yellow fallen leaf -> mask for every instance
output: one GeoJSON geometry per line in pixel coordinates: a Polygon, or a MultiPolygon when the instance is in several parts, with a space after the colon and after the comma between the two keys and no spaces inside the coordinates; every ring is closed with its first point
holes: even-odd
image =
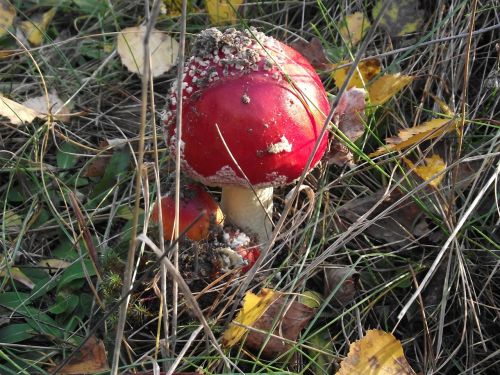
{"type": "Polygon", "coordinates": [[[15,280],[24,285],[30,289],[33,289],[35,285],[33,281],[27,276],[17,267],[12,267],[8,270],[4,268],[0,269],[0,277],[10,277],[15,280]]]}
{"type": "MultiPolygon", "coordinates": [[[[387,8],[380,21],[380,25],[386,29],[391,36],[400,36],[417,31],[417,30],[423,21],[424,12],[418,8],[418,2],[414,0],[400,0],[398,1],[392,1],[387,8]]],[[[383,0],[379,0],[373,9],[373,14],[374,20],[378,16],[383,6],[383,0]]]]}
{"type": "MultiPolygon", "coordinates": [[[[144,57],[144,52],[143,43],[146,29],[143,25],[138,27],[132,27],[124,29],[119,33],[117,40],[117,51],[120,56],[122,62],[127,68],[131,72],[142,75],[143,71],[144,57]]],[[[153,28],[150,38],[150,43],[149,47],[151,55],[150,57],[151,71],[152,76],[156,77],[168,71],[176,62],[178,54],[178,42],[167,34],[153,28]]]]}
{"type": "Polygon", "coordinates": [[[21,24],[21,28],[25,34],[28,40],[32,45],[36,46],[40,46],[43,42],[43,38],[56,12],[56,8],[55,7],[44,13],[33,16],[30,20],[24,21],[21,24]]]}
{"type": "Polygon", "coordinates": [[[398,74],[392,74],[384,75],[373,82],[368,88],[368,92],[370,99],[371,105],[382,105],[410,83],[413,81],[414,77],[405,75],[398,74]]]}
{"type": "MultiPolygon", "coordinates": [[[[360,88],[364,88],[368,83],[371,80],[381,72],[380,60],[373,58],[371,59],[364,60],[359,63],[357,68],[350,80],[347,86],[347,89],[354,87],[360,88]]],[[[337,69],[332,72],[332,77],[335,81],[336,86],[340,88],[343,84],[347,77],[350,66],[345,66],[337,69]]],[[[341,66],[350,63],[347,61],[343,61],[333,66],[341,66]]]]}
{"type": "Polygon", "coordinates": [[[237,19],[237,12],[239,7],[243,4],[244,0],[206,0],[205,3],[206,7],[210,20],[211,24],[215,25],[224,24],[234,24],[237,19]]]}
{"type": "Polygon", "coordinates": [[[442,160],[440,156],[436,154],[428,158],[424,158],[423,165],[415,166],[413,162],[407,158],[403,158],[406,164],[421,178],[426,181],[428,181],[430,186],[437,188],[444,178],[444,174],[436,175],[441,172],[446,168],[446,163],[442,160]]]}
{"type": "Polygon", "coordinates": [[[349,41],[354,46],[358,44],[361,41],[369,27],[372,26],[370,22],[363,12],[356,12],[346,16],[343,21],[339,31],[344,40],[349,41]]]}
{"type": "Polygon", "coordinates": [[[59,259],[53,258],[51,259],[45,259],[38,262],[38,266],[46,269],[47,272],[52,272],[69,267],[72,263],[59,259]]]}
{"type": "Polygon", "coordinates": [[[414,127],[401,130],[396,137],[386,138],[386,145],[381,147],[368,156],[372,157],[378,156],[383,154],[401,150],[414,145],[423,140],[427,140],[435,138],[452,130],[455,128],[456,120],[444,119],[434,119],[414,127]]]}
{"type": "Polygon", "coordinates": [[[222,342],[225,347],[229,347],[233,346],[240,341],[243,336],[247,331],[248,329],[239,325],[251,326],[262,316],[267,309],[281,294],[270,289],[263,288],[258,295],[251,292],[247,292],[244,298],[242,308],[239,312],[234,320],[230,325],[223,335],[222,342]],[[234,324],[239,323],[240,325],[234,324]]]}
{"type": "Polygon", "coordinates": [[[21,125],[24,123],[30,123],[36,118],[43,118],[44,115],[34,110],[16,102],[5,97],[0,94],[0,117],[7,117],[12,125],[21,125]]]}
{"type": "Polygon", "coordinates": [[[341,363],[341,367],[335,375],[415,375],[415,373],[408,363],[404,355],[401,344],[392,334],[379,330],[368,330],[363,338],[351,344],[348,355],[341,363]]]}
{"type": "Polygon", "coordinates": [[[16,15],[16,10],[13,5],[12,5],[6,0],[0,0],[0,37],[4,36],[7,32],[8,28],[12,26],[13,21],[16,15]]]}
{"type": "Polygon", "coordinates": [[[49,112],[54,114],[54,118],[61,121],[66,122],[70,121],[70,113],[69,109],[65,106],[63,101],[59,98],[56,92],[48,93],[48,96],[43,95],[38,97],[31,98],[27,100],[22,103],[23,105],[36,111],[43,114],[45,117],[49,112]]]}

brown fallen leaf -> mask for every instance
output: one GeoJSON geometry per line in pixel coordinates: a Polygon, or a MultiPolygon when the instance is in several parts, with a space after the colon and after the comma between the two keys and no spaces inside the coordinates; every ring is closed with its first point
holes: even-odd
{"type": "Polygon", "coordinates": [[[291,342],[295,342],[303,328],[307,325],[316,310],[299,302],[294,301],[290,304],[289,300],[285,295],[281,295],[278,299],[271,304],[264,313],[252,326],[253,328],[267,332],[264,333],[251,330],[248,335],[244,344],[246,348],[255,352],[261,352],[262,356],[266,358],[273,358],[282,354],[289,350],[292,346],[291,342]],[[268,336],[274,326],[272,333],[276,336],[268,336]]]}
{"type": "Polygon", "coordinates": [[[359,288],[358,284],[360,276],[360,274],[351,267],[347,266],[333,266],[323,267],[324,279],[325,282],[323,294],[326,299],[335,289],[336,291],[330,302],[335,305],[342,307],[351,302],[352,302],[359,288]]]}
{"type": "Polygon", "coordinates": [[[401,344],[392,334],[379,330],[368,330],[363,338],[351,344],[348,356],[341,362],[339,371],[335,375],[415,375],[415,373],[406,360],[401,344]]]}
{"type": "Polygon", "coordinates": [[[93,335],[64,367],[58,371],[58,374],[66,375],[83,374],[93,374],[109,370],[106,353],[103,341],[98,339],[93,335]]]}
{"type": "Polygon", "coordinates": [[[291,47],[295,49],[303,55],[311,64],[315,69],[325,69],[331,65],[331,64],[327,57],[326,57],[324,49],[320,39],[314,36],[309,42],[300,39],[290,44],[291,47]]]}
{"type": "MultiPolygon", "coordinates": [[[[391,246],[400,247],[405,244],[412,242],[418,235],[414,233],[417,227],[425,232],[426,223],[424,214],[418,205],[409,198],[396,206],[384,216],[365,228],[364,233],[373,238],[391,244],[391,246]]],[[[359,218],[371,209],[383,199],[383,202],[378,205],[374,211],[366,220],[376,216],[400,199],[403,195],[399,190],[394,191],[388,196],[384,198],[385,190],[382,189],[368,196],[353,200],[345,204],[337,210],[338,219],[337,224],[342,228],[347,228],[359,218]]]]}
{"type": "MultiPolygon", "coordinates": [[[[346,137],[352,142],[354,142],[361,137],[365,129],[365,102],[366,90],[357,88],[351,88],[343,94],[334,112],[333,122],[342,133],[346,137]]],[[[338,136],[334,136],[331,141],[329,150],[326,158],[330,164],[341,166],[353,164],[353,156],[343,140],[338,136]]]]}
{"type": "Polygon", "coordinates": [[[22,104],[27,107],[32,109],[41,114],[45,117],[50,113],[54,114],[54,118],[60,121],[67,122],[69,121],[71,116],[69,109],[65,106],[63,101],[59,98],[57,92],[53,91],[46,96],[44,95],[37,97],[31,98],[23,102],[22,104]]]}

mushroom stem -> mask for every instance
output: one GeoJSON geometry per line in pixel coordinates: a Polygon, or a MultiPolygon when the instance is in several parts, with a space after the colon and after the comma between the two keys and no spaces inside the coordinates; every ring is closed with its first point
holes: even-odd
{"type": "Polygon", "coordinates": [[[221,208],[224,214],[236,225],[242,229],[256,234],[260,243],[266,242],[271,238],[272,228],[272,224],[268,217],[272,217],[273,203],[273,187],[270,187],[254,190],[232,185],[227,185],[222,188],[221,208]]]}

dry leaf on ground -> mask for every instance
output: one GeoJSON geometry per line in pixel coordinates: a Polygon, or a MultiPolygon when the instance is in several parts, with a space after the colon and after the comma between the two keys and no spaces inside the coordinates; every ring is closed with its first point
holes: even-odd
{"type": "Polygon", "coordinates": [[[22,103],[25,106],[32,109],[46,117],[49,112],[53,114],[55,119],[65,122],[68,122],[70,119],[70,113],[69,109],[65,106],[63,101],[59,98],[57,92],[51,92],[47,96],[43,95],[38,97],[28,99],[22,103]]]}
{"type": "Polygon", "coordinates": [[[44,13],[32,16],[30,20],[23,21],[21,24],[21,28],[26,36],[29,42],[34,46],[39,46],[43,43],[44,36],[56,12],[56,8],[51,8],[50,10],[44,13]]]}
{"type": "Polygon", "coordinates": [[[61,269],[64,269],[70,266],[72,263],[59,259],[53,258],[51,259],[46,259],[42,260],[37,263],[38,266],[45,269],[45,271],[49,273],[53,273],[61,269]]]}
{"type": "Polygon", "coordinates": [[[363,338],[351,344],[348,355],[341,363],[341,367],[336,375],[414,375],[415,373],[409,365],[404,355],[401,344],[392,334],[379,330],[368,330],[363,338]]]}
{"type": "Polygon", "coordinates": [[[45,117],[43,114],[7,98],[1,95],[0,96],[0,117],[7,117],[12,125],[21,125],[24,123],[30,123],[36,118],[41,118],[45,117]]]}
{"type": "Polygon", "coordinates": [[[399,151],[419,143],[420,141],[432,139],[451,131],[455,128],[456,120],[444,119],[434,119],[414,127],[400,130],[396,137],[391,137],[386,139],[386,145],[382,146],[374,152],[368,155],[374,157],[395,151],[399,151]]]}
{"type": "Polygon", "coordinates": [[[240,341],[243,336],[248,330],[247,328],[241,326],[241,325],[252,326],[256,320],[260,318],[261,316],[270,305],[273,302],[280,296],[280,294],[270,289],[263,288],[258,295],[251,292],[247,292],[244,298],[242,307],[234,321],[224,333],[222,340],[223,345],[230,348],[240,341]],[[235,323],[241,324],[239,325],[233,323],[235,323]]]}
{"type": "Polygon", "coordinates": [[[7,32],[8,28],[11,27],[16,15],[16,10],[13,5],[12,5],[6,0],[0,0],[0,37],[4,36],[7,32]]]}
{"type": "Polygon", "coordinates": [[[98,339],[94,336],[92,336],[67,364],[57,373],[60,374],[68,375],[73,374],[96,374],[108,370],[107,356],[103,341],[98,339]]]}
{"type": "Polygon", "coordinates": [[[291,47],[295,49],[305,57],[311,64],[315,69],[324,69],[332,64],[330,62],[326,57],[324,49],[320,39],[314,36],[309,42],[300,39],[290,44],[291,47]]]}
{"type": "Polygon", "coordinates": [[[414,77],[397,73],[398,74],[390,74],[384,75],[373,82],[368,88],[369,97],[372,105],[382,105],[413,81],[414,77]]]}
{"type": "MultiPolygon", "coordinates": [[[[138,27],[132,27],[124,29],[119,33],[117,40],[117,50],[122,62],[127,68],[131,72],[142,75],[144,66],[144,48],[143,43],[146,29],[143,25],[138,27]]],[[[167,34],[153,28],[150,38],[149,48],[151,55],[150,59],[152,76],[156,77],[168,71],[176,62],[178,54],[178,42],[167,34]]]]}
{"type": "Polygon", "coordinates": [[[250,330],[245,342],[245,347],[255,352],[261,352],[263,357],[268,358],[274,358],[283,354],[292,347],[292,343],[296,341],[301,331],[308,323],[314,314],[316,309],[296,301],[290,303],[290,299],[284,295],[280,295],[280,297],[269,306],[261,317],[256,320],[252,327],[266,333],[250,330]],[[274,336],[269,336],[271,329],[274,336]]]}
{"type": "Polygon", "coordinates": [[[431,187],[437,188],[440,184],[444,178],[444,174],[436,175],[446,169],[446,164],[439,155],[433,155],[430,157],[423,159],[423,163],[417,166],[410,160],[406,158],[402,158],[405,162],[419,177],[428,182],[431,187]]]}
{"type": "Polygon", "coordinates": [[[10,277],[13,279],[26,286],[27,288],[32,289],[35,287],[35,283],[25,274],[17,267],[11,267],[8,270],[7,267],[4,263],[4,258],[0,255],[0,277],[10,277]]]}
{"type": "Polygon", "coordinates": [[[339,306],[344,306],[349,303],[352,302],[358,290],[358,285],[360,274],[351,267],[347,266],[335,266],[333,265],[323,268],[325,284],[323,294],[325,298],[335,291],[334,295],[330,302],[339,306]]]}
{"type": "Polygon", "coordinates": [[[346,16],[343,21],[339,31],[344,40],[350,41],[351,45],[355,46],[360,42],[371,25],[370,21],[369,21],[367,16],[362,12],[356,12],[346,16]]]}
{"type": "MultiPolygon", "coordinates": [[[[368,83],[371,80],[381,72],[381,65],[379,60],[375,58],[370,58],[372,59],[367,59],[360,62],[357,67],[347,86],[347,89],[354,87],[360,88],[364,88],[368,83]]],[[[335,69],[332,73],[332,77],[335,81],[335,85],[340,88],[343,84],[346,79],[347,79],[347,75],[350,69],[350,65],[335,69]]],[[[334,65],[334,67],[349,64],[349,61],[342,61],[339,63],[334,65]]]]}
{"type": "MultiPolygon", "coordinates": [[[[365,109],[366,103],[365,101],[366,93],[365,89],[351,88],[344,93],[340,99],[334,112],[333,122],[337,127],[351,142],[355,142],[364,133],[365,127],[365,109]]],[[[326,158],[330,164],[334,164],[340,166],[353,163],[353,155],[339,135],[334,135],[326,158]]]]}
{"type": "Polygon", "coordinates": [[[206,0],[205,3],[208,14],[212,25],[229,24],[233,24],[236,22],[238,9],[244,2],[244,0],[206,0]]]}
{"type": "MultiPolygon", "coordinates": [[[[401,0],[397,1],[392,1],[387,8],[380,21],[380,25],[386,29],[391,36],[400,36],[417,31],[423,22],[424,12],[418,9],[419,2],[414,0],[401,0]]],[[[373,17],[376,18],[382,9],[384,1],[379,0],[373,9],[373,17]]]]}

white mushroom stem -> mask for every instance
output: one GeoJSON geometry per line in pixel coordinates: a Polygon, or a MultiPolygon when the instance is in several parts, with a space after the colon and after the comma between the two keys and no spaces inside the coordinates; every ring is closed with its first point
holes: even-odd
{"type": "Polygon", "coordinates": [[[256,234],[260,243],[266,242],[271,238],[272,228],[272,223],[268,218],[272,217],[273,203],[273,188],[271,187],[253,190],[237,186],[223,186],[222,191],[221,208],[223,212],[229,219],[233,223],[243,230],[256,234]]]}

